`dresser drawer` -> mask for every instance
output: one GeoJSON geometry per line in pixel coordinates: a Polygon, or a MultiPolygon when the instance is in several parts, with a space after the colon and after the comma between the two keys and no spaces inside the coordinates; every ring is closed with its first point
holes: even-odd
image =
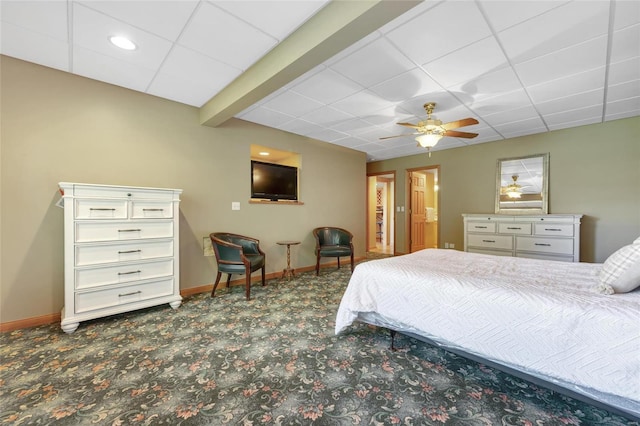
{"type": "Polygon", "coordinates": [[[132,218],[136,219],[143,218],[173,218],[173,206],[171,202],[159,202],[147,201],[141,200],[143,201],[132,201],[132,218]]]}
{"type": "Polygon", "coordinates": [[[114,244],[100,245],[83,245],[75,247],[75,266],[81,266],[129,261],[151,259],[155,258],[170,257],[174,254],[173,240],[163,240],[159,241],[140,241],[114,244]]]}
{"type": "Polygon", "coordinates": [[[468,246],[480,247],[482,248],[505,249],[509,250],[513,249],[513,236],[491,235],[480,235],[468,234],[468,246]]]}
{"type": "Polygon", "coordinates": [[[526,251],[544,253],[551,253],[567,255],[573,255],[573,249],[574,243],[573,239],[561,238],[528,237],[527,237],[516,237],[516,251],[526,251]]]}
{"type": "Polygon", "coordinates": [[[477,222],[468,222],[468,232],[481,233],[496,233],[496,222],[486,222],[488,223],[481,222],[475,223],[477,222]]]}
{"type": "Polygon", "coordinates": [[[93,185],[88,186],[80,185],[74,185],[73,190],[74,196],[78,198],[86,198],[93,197],[99,199],[121,198],[122,199],[143,199],[170,200],[174,199],[174,194],[173,190],[168,190],[152,188],[130,187],[107,186],[93,185]]]}
{"type": "Polygon", "coordinates": [[[127,219],[127,200],[108,200],[86,199],[80,199],[75,201],[75,219],[127,219]]]}
{"type": "Polygon", "coordinates": [[[167,221],[160,220],[148,222],[77,222],[75,225],[75,242],[88,242],[109,241],[130,240],[152,238],[167,238],[173,236],[173,222],[170,220],[167,221]]]}
{"type": "Polygon", "coordinates": [[[173,275],[173,259],[168,260],[156,262],[138,263],[106,267],[101,267],[81,269],[76,269],[76,289],[83,289],[128,282],[137,281],[173,275]]]}
{"type": "Polygon", "coordinates": [[[531,235],[532,231],[532,227],[531,223],[498,223],[498,233],[505,234],[514,234],[527,235],[531,235]]]}
{"type": "Polygon", "coordinates": [[[535,235],[552,236],[550,235],[568,237],[573,237],[574,233],[574,226],[571,224],[535,224],[534,231],[535,235]]]}
{"type": "Polygon", "coordinates": [[[172,277],[165,280],[135,284],[124,287],[112,288],[103,290],[75,293],[75,314],[131,303],[142,301],[165,296],[173,294],[174,283],[172,277]]]}

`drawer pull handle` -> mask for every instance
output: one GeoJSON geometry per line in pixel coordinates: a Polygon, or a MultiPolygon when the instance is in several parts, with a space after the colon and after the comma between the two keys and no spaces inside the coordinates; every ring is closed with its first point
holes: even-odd
{"type": "Polygon", "coordinates": [[[523,228],[519,227],[507,227],[508,230],[520,230],[523,228]]]}
{"type": "Polygon", "coordinates": [[[135,271],[125,272],[119,272],[118,275],[123,275],[138,274],[142,272],[139,270],[135,271]]]}
{"type": "Polygon", "coordinates": [[[495,240],[488,240],[484,239],[481,241],[488,243],[495,243],[495,240]]]}
{"type": "Polygon", "coordinates": [[[143,211],[164,211],[164,209],[162,208],[143,208],[143,211]]]}
{"type": "Polygon", "coordinates": [[[117,209],[113,208],[90,208],[91,211],[114,211],[117,209]]]}
{"type": "Polygon", "coordinates": [[[118,230],[118,232],[139,232],[142,230],[140,229],[126,229],[122,230],[118,230]]]}
{"type": "Polygon", "coordinates": [[[545,228],[545,231],[562,231],[562,229],[556,228],[545,228]]]}
{"type": "Polygon", "coordinates": [[[141,292],[142,291],[137,291],[135,292],[128,293],[122,294],[117,295],[120,297],[122,297],[129,296],[137,294],[140,294],[141,292]]]}
{"type": "Polygon", "coordinates": [[[550,247],[551,245],[552,244],[544,243],[535,243],[536,246],[541,246],[550,247]]]}
{"type": "Polygon", "coordinates": [[[476,229],[487,229],[487,226],[475,226],[476,229]]]}
{"type": "Polygon", "coordinates": [[[118,254],[122,254],[135,253],[139,253],[143,250],[138,249],[138,250],[119,251],[118,250],[118,254]]]}

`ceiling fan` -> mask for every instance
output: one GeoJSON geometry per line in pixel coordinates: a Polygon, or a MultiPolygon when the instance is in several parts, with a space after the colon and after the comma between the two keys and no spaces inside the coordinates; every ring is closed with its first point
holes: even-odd
{"type": "Polygon", "coordinates": [[[408,123],[396,123],[399,125],[415,129],[416,133],[405,134],[380,138],[380,140],[413,135],[420,135],[415,138],[419,145],[425,148],[429,151],[429,155],[431,154],[430,150],[443,136],[466,138],[475,138],[479,134],[452,130],[461,127],[478,124],[478,120],[471,118],[467,118],[451,122],[445,123],[432,116],[433,111],[437,103],[430,102],[423,105],[427,113],[427,119],[416,124],[408,123]]]}

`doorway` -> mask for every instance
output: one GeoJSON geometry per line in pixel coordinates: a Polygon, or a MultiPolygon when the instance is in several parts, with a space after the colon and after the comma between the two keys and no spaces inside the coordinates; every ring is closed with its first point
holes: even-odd
{"type": "Polygon", "coordinates": [[[413,252],[427,248],[435,248],[439,247],[439,226],[438,222],[439,212],[439,166],[431,166],[426,168],[412,169],[407,170],[409,213],[408,218],[409,252],[413,252]]]}
{"type": "Polygon", "coordinates": [[[394,254],[395,238],[395,216],[394,212],[395,198],[395,172],[385,172],[367,175],[367,252],[386,254],[394,254]]]}

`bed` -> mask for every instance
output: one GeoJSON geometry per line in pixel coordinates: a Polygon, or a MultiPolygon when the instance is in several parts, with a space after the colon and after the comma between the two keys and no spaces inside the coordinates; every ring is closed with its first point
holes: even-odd
{"type": "Polygon", "coordinates": [[[598,291],[602,264],[574,263],[470,253],[453,250],[427,249],[415,253],[365,262],[356,266],[337,312],[335,334],[346,333],[353,322],[358,321],[405,333],[452,351],[489,364],[629,417],[640,418],[640,290],[619,294],[603,294],[598,291]]]}

